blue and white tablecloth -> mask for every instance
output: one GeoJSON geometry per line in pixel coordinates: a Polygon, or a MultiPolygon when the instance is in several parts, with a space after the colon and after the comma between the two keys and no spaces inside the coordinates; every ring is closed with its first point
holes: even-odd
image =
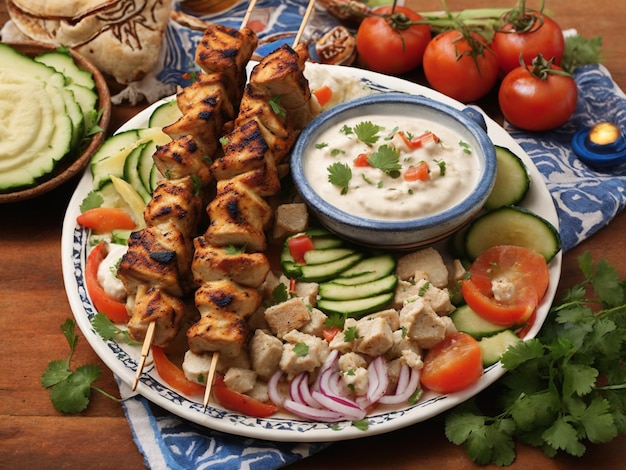
{"type": "MultiPolygon", "coordinates": [[[[611,121],[626,129],[626,96],[612,80],[607,70],[601,66],[586,66],[576,72],[575,78],[579,88],[579,100],[575,114],[565,126],[554,131],[542,133],[526,133],[505,125],[510,133],[529,155],[543,176],[557,208],[564,251],[568,250],[606,225],[626,204],[626,166],[604,172],[591,169],[578,160],[571,150],[570,142],[574,133],[582,127],[588,127],[600,121],[611,121]]],[[[279,443],[229,435],[198,426],[162,410],[157,410],[142,396],[131,396],[129,387],[120,383],[121,396],[128,397],[123,405],[138,448],[143,453],[146,465],[153,470],[162,469],[261,469],[266,470],[282,467],[321,450],[330,444],[320,443],[279,443]]],[[[295,35],[307,5],[306,1],[289,0],[278,2],[274,0],[260,0],[255,10],[262,15],[268,29],[259,35],[262,45],[270,50],[276,47],[276,42],[270,42],[273,37],[290,42],[295,35]]],[[[161,70],[156,78],[166,85],[184,84],[183,73],[187,71],[200,34],[171,21],[166,34],[167,47],[164,52],[161,70]]],[[[243,2],[225,14],[212,20],[238,28],[247,7],[247,2],[243,2]]],[[[311,21],[310,35],[327,30],[334,19],[318,9],[311,21]]]]}

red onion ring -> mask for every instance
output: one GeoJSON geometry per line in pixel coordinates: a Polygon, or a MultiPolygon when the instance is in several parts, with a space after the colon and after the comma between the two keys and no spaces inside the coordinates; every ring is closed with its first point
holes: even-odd
{"type": "Polygon", "coordinates": [[[401,372],[401,377],[406,367],[406,375],[410,376],[408,382],[404,388],[400,390],[400,379],[395,395],[385,395],[379,399],[379,403],[384,404],[397,404],[406,403],[418,388],[420,380],[420,371],[412,368],[405,364],[403,364],[401,372]]]}
{"type": "Polygon", "coordinates": [[[304,404],[296,402],[287,398],[283,403],[284,408],[294,414],[313,421],[330,422],[335,422],[345,420],[344,416],[331,410],[314,408],[304,404]]]}
{"type": "Polygon", "coordinates": [[[274,404],[278,406],[282,406],[285,400],[284,398],[278,389],[278,384],[283,374],[282,370],[278,369],[271,377],[268,383],[268,395],[270,399],[274,404]]]}
{"type": "Polygon", "coordinates": [[[381,356],[377,356],[370,364],[368,367],[368,383],[367,400],[371,403],[376,403],[385,393],[389,383],[389,380],[387,372],[387,367],[384,358],[381,356]]]}

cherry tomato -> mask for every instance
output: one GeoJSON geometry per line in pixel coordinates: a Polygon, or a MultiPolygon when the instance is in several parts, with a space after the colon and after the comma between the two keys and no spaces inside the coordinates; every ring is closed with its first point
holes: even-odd
{"type": "Polygon", "coordinates": [[[502,245],[492,247],[484,251],[472,264],[469,270],[469,276],[462,281],[462,290],[465,301],[478,314],[491,322],[509,327],[523,324],[530,318],[546,291],[549,283],[549,272],[546,260],[542,255],[529,248],[509,245],[502,245]]]}
{"type": "Polygon", "coordinates": [[[491,46],[496,55],[499,67],[503,76],[520,66],[520,54],[525,64],[529,64],[539,53],[549,60],[553,60],[556,65],[560,64],[565,48],[564,36],[560,27],[554,20],[537,12],[527,12],[519,15],[519,17],[500,28],[496,32],[492,41],[491,46]]]}
{"type": "Polygon", "coordinates": [[[496,57],[483,38],[476,33],[466,34],[457,30],[442,33],[434,37],[426,48],[423,59],[423,67],[426,78],[431,87],[440,92],[457,100],[465,103],[477,100],[486,95],[494,86],[498,78],[498,67],[496,57]]]}
{"type": "Polygon", "coordinates": [[[92,248],[87,258],[85,269],[85,282],[88,293],[97,311],[102,313],[111,321],[115,323],[124,323],[128,322],[129,318],[125,303],[121,302],[107,293],[100,284],[97,277],[98,268],[106,256],[106,243],[102,242],[92,248]]]}
{"type": "Polygon", "coordinates": [[[370,12],[371,16],[366,17],[360,24],[356,34],[356,47],[360,58],[367,68],[376,71],[389,74],[401,74],[411,71],[421,64],[424,51],[431,38],[430,26],[426,24],[410,24],[423,19],[421,15],[406,7],[396,6],[395,10],[390,5],[376,8],[370,12]]]}
{"type": "Polygon", "coordinates": [[[500,107],[505,118],[512,124],[521,129],[529,131],[544,131],[556,128],[566,123],[576,109],[578,92],[576,83],[572,77],[566,74],[561,76],[562,71],[559,67],[551,64],[539,56],[532,65],[525,67],[518,67],[505,76],[500,86],[498,97],[500,107]]]}
{"type": "Polygon", "coordinates": [[[302,235],[295,236],[288,239],[288,245],[291,255],[296,263],[303,264],[305,263],[304,255],[310,250],[314,249],[314,245],[312,239],[307,235],[302,234],[302,235]]]}
{"type": "Polygon", "coordinates": [[[455,332],[446,336],[443,340],[428,351],[424,359],[421,374],[421,382],[424,387],[435,392],[444,394],[456,392],[464,389],[478,381],[483,372],[481,349],[478,342],[468,334],[461,332],[455,332]]]}
{"type": "Polygon", "coordinates": [[[173,363],[169,359],[162,348],[154,345],[151,348],[153,359],[157,371],[163,380],[173,389],[186,395],[203,395],[206,387],[190,380],[185,376],[183,371],[173,363]]]}
{"type": "Polygon", "coordinates": [[[100,232],[109,232],[116,229],[122,229],[131,230],[137,227],[129,213],[122,209],[118,208],[99,207],[87,210],[77,217],[77,222],[84,227],[100,232]]]}
{"type": "Polygon", "coordinates": [[[276,406],[270,403],[264,403],[236,391],[227,388],[224,382],[223,376],[217,374],[212,389],[212,393],[222,406],[230,410],[240,412],[249,416],[263,418],[273,415],[277,410],[276,406]]]}

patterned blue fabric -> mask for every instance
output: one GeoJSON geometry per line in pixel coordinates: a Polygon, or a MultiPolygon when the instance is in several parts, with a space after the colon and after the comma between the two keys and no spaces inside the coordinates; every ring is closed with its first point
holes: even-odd
{"type": "MultiPolygon", "coordinates": [[[[579,89],[579,100],[575,115],[568,124],[557,130],[540,134],[523,132],[506,125],[504,126],[530,156],[544,177],[557,208],[564,251],[568,250],[603,227],[626,205],[626,165],[609,172],[599,172],[585,166],[572,152],[570,142],[575,131],[603,120],[612,121],[624,128],[626,124],[626,98],[602,66],[589,66],[579,70],[575,76],[579,89]]],[[[120,382],[120,391],[125,399],[123,406],[137,445],[143,455],[147,467],[153,470],[202,469],[218,468],[222,470],[257,469],[269,470],[282,467],[328,447],[328,443],[281,443],[234,436],[195,425],[156,407],[143,397],[133,396],[128,386],[120,382]]],[[[267,10],[266,20],[269,30],[259,35],[262,46],[259,50],[262,56],[282,42],[291,43],[297,31],[308,1],[293,1],[259,0],[255,11],[267,10]]],[[[201,35],[171,21],[166,32],[166,50],[158,79],[165,83],[186,85],[183,74],[194,69],[193,53],[201,35]]],[[[247,8],[247,2],[242,2],[218,18],[204,18],[238,28],[247,8]]],[[[309,36],[328,30],[334,20],[318,10],[311,20],[309,36]]]]}
{"type": "Polygon", "coordinates": [[[626,164],[603,172],[588,167],[577,158],[571,147],[572,137],[578,129],[587,128],[601,121],[611,121],[626,130],[626,97],[623,92],[612,80],[609,73],[603,66],[594,65],[579,68],[575,74],[579,92],[577,107],[574,115],[567,124],[556,130],[543,133],[529,133],[518,130],[507,124],[504,126],[531,158],[543,176],[554,201],[558,213],[563,250],[567,251],[605,226],[626,206],[626,164]]]}

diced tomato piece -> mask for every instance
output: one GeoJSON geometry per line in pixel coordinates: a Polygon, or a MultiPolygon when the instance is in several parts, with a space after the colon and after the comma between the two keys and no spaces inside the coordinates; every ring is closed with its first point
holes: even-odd
{"type": "Polygon", "coordinates": [[[426,162],[422,161],[417,164],[406,169],[403,176],[406,181],[427,181],[430,179],[429,174],[429,170],[428,166],[426,162]]]}
{"type": "Polygon", "coordinates": [[[203,395],[206,387],[190,380],[184,375],[184,372],[169,359],[161,347],[152,345],[151,349],[154,362],[157,371],[163,380],[173,389],[186,395],[203,395]]]}
{"type": "Polygon", "coordinates": [[[323,106],[329,102],[331,100],[332,96],[332,89],[325,85],[315,90],[314,89],[314,94],[320,105],[323,106]]]}
{"type": "Polygon", "coordinates": [[[365,153],[361,153],[363,154],[360,154],[355,158],[353,162],[355,167],[366,167],[371,166],[368,160],[369,159],[369,155],[365,153]]]}
{"type": "Polygon", "coordinates": [[[102,313],[110,320],[115,323],[126,323],[129,318],[125,303],[121,302],[107,293],[100,284],[97,277],[98,269],[100,265],[106,256],[106,242],[102,242],[91,249],[86,261],[85,272],[85,282],[88,293],[97,311],[102,313]]]}
{"type": "Polygon", "coordinates": [[[331,342],[338,333],[342,331],[342,329],[338,327],[332,327],[328,328],[324,328],[323,333],[323,338],[329,343],[331,342]]]}
{"type": "Polygon", "coordinates": [[[300,264],[304,264],[305,260],[304,255],[309,251],[314,249],[314,245],[311,237],[307,235],[303,234],[292,237],[288,239],[288,245],[290,253],[296,263],[300,264]]]}
{"type": "Polygon", "coordinates": [[[222,406],[230,410],[239,412],[253,417],[264,418],[273,415],[277,410],[277,406],[270,403],[263,403],[246,395],[230,389],[225,385],[223,376],[217,375],[212,387],[212,393],[222,406]]]}
{"type": "Polygon", "coordinates": [[[440,143],[440,139],[432,132],[426,132],[420,136],[409,138],[404,132],[400,131],[398,134],[409,149],[414,150],[419,148],[423,146],[428,140],[432,140],[436,143],[440,143]]]}
{"type": "Polygon", "coordinates": [[[478,381],[483,372],[481,351],[478,342],[468,334],[461,332],[455,332],[446,336],[443,340],[428,351],[424,359],[424,365],[421,372],[421,382],[425,388],[443,394],[456,392],[465,389],[478,381]]]}
{"type": "Polygon", "coordinates": [[[136,224],[128,212],[120,208],[99,207],[88,210],[82,213],[77,217],[77,221],[80,225],[98,232],[109,232],[116,229],[132,230],[136,228],[136,224]]]}
{"type": "Polygon", "coordinates": [[[485,319],[504,326],[511,326],[523,324],[530,318],[546,291],[549,283],[549,272],[546,260],[542,255],[529,248],[509,245],[491,247],[481,254],[472,264],[469,270],[469,275],[462,283],[462,291],[466,302],[472,309],[485,319]]]}

